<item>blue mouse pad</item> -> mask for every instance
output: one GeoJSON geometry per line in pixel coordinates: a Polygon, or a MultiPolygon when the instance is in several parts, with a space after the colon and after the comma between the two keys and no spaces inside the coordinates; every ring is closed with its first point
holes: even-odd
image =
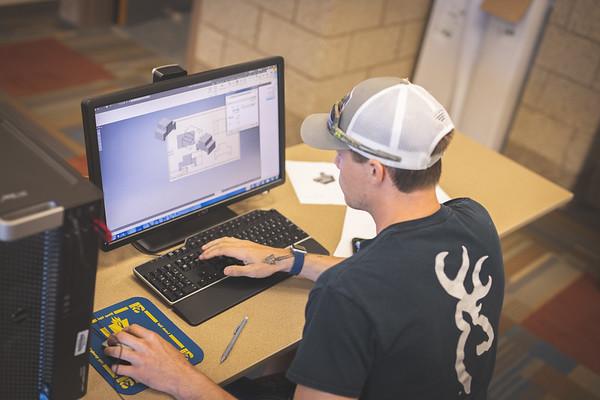
{"type": "Polygon", "coordinates": [[[112,334],[120,332],[123,328],[135,324],[140,325],[157,333],[164,339],[170,343],[185,356],[192,365],[200,363],[204,356],[202,349],[176,326],[148,299],[141,297],[134,297],[98,311],[93,314],[94,318],[91,324],[90,363],[119,394],[133,395],[147,388],[147,386],[128,377],[115,374],[110,367],[112,365],[103,351],[102,342],[112,334]]]}

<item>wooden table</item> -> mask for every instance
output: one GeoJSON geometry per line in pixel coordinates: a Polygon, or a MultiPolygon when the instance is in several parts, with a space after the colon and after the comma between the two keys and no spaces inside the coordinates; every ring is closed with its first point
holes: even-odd
{"type": "MultiPolygon", "coordinates": [[[[262,362],[296,345],[300,339],[304,322],[304,308],[312,282],[299,278],[291,278],[257,295],[196,327],[190,326],[172,311],[163,305],[160,300],[134,278],[131,268],[149,259],[129,246],[111,252],[101,254],[98,269],[94,309],[98,310],[134,296],[146,296],[203,349],[206,358],[196,367],[215,381],[224,384],[242,375],[262,362]],[[244,315],[249,315],[249,322],[227,361],[221,365],[219,358],[231,337],[232,332],[244,315]]],[[[570,201],[571,193],[503,156],[482,146],[463,135],[457,134],[444,157],[441,187],[452,197],[470,197],[482,203],[489,210],[501,237],[570,201]]],[[[238,213],[258,208],[275,208],[299,225],[332,252],[336,247],[341,233],[345,207],[329,205],[300,205],[289,181],[267,194],[253,197],[231,207],[238,213]]],[[[287,148],[286,157],[290,160],[315,161],[333,161],[335,152],[315,150],[303,144],[287,148]]],[[[87,399],[119,399],[117,395],[94,369],[90,368],[87,399]]],[[[165,395],[152,390],[146,390],[133,397],[143,399],[165,398],[165,395]]]]}

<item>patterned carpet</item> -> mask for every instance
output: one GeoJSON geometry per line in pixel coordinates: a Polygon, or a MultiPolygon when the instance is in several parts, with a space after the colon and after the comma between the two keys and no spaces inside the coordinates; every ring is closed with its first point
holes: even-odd
{"type": "Polygon", "coordinates": [[[503,238],[502,243],[507,275],[505,302],[502,315],[497,365],[490,391],[490,399],[600,399],[600,252],[598,248],[600,233],[572,220],[565,212],[557,211],[523,229],[503,238]]]}
{"type": "MultiPolygon", "coordinates": [[[[490,390],[490,399],[600,399],[600,232],[576,221],[563,211],[558,211],[502,239],[507,275],[506,298],[501,323],[497,366],[490,390]]],[[[46,127],[50,135],[38,139],[47,143],[85,175],[86,169],[80,107],[82,98],[96,95],[149,82],[152,67],[173,62],[172,58],[161,56],[116,29],[79,31],[62,27],[47,9],[34,8],[27,13],[0,12],[0,95],[7,96],[31,117],[46,127]]],[[[144,37],[143,33],[136,31],[135,38],[144,37]]]]}
{"type": "Polygon", "coordinates": [[[145,48],[117,29],[74,30],[61,25],[54,16],[56,12],[52,6],[35,5],[26,7],[3,7],[0,16],[0,68],[0,93],[15,103],[32,118],[48,129],[52,138],[40,138],[77,168],[82,174],[87,175],[87,171],[80,105],[81,99],[151,82],[151,68],[173,62],[145,48]]]}

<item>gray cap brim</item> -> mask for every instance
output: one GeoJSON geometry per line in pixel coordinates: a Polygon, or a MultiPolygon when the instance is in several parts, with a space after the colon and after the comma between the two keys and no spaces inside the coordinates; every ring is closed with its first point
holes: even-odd
{"type": "Polygon", "coordinates": [[[345,150],[349,148],[347,145],[330,134],[327,125],[329,114],[324,113],[310,115],[304,119],[300,131],[303,142],[312,147],[325,150],[345,150]]]}

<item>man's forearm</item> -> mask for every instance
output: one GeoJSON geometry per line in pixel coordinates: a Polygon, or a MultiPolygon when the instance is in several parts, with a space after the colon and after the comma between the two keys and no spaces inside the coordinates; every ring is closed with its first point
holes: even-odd
{"type": "Polygon", "coordinates": [[[314,254],[306,254],[305,261],[300,276],[313,281],[317,280],[321,273],[344,260],[344,258],[314,254]]]}

